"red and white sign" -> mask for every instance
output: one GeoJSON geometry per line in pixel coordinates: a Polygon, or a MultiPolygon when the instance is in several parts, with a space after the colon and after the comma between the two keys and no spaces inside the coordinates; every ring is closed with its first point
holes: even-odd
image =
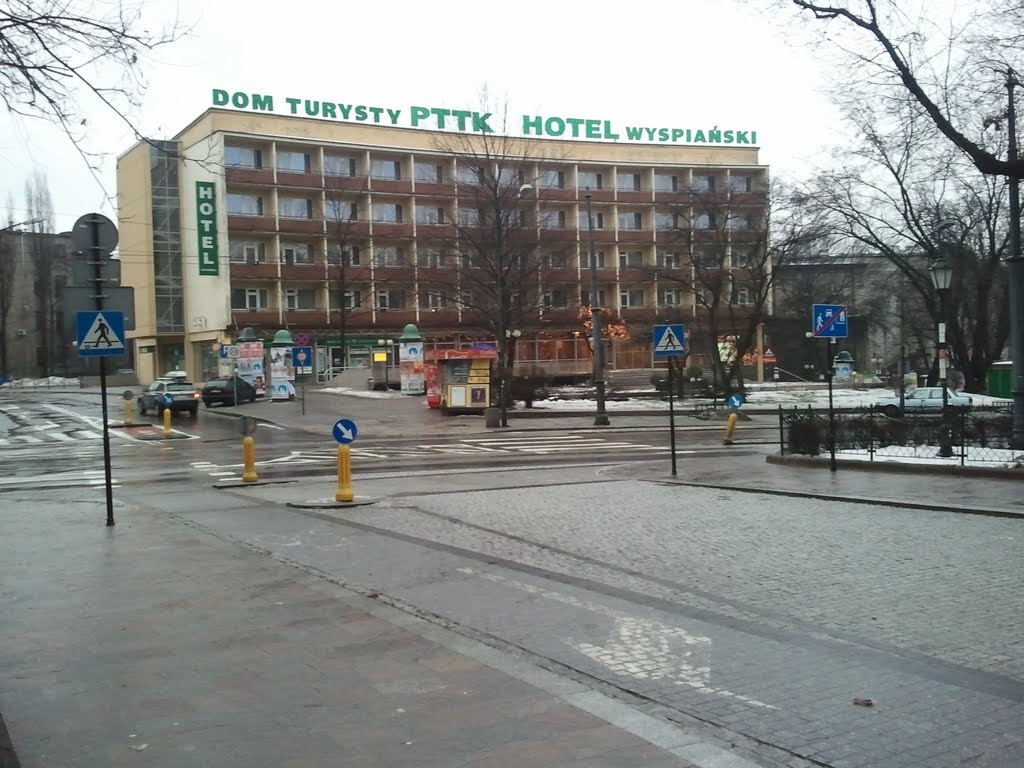
{"type": "Polygon", "coordinates": [[[763,352],[763,363],[776,363],[777,359],[774,351],[769,348],[765,348],[763,352]]]}

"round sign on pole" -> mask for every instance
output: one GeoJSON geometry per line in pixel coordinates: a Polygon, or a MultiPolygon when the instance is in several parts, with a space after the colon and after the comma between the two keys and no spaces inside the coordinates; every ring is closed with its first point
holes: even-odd
{"type": "Polygon", "coordinates": [[[333,425],[332,434],[335,440],[340,444],[344,445],[354,442],[358,434],[357,426],[353,420],[341,418],[333,425]]]}
{"type": "Polygon", "coordinates": [[[241,416],[239,419],[239,432],[244,436],[251,436],[256,431],[257,423],[256,419],[250,416],[241,416]]]}
{"type": "Polygon", "coordinates": [[[738,409],[746,402],[742,394],[737,392],[732,394],[728,399],[728,403],[729,407],[733,409],[738,409]]]}
{"type": "Polygon", "coordinates": [[[122,392],[122,397],[125,401],[129,401],[133,399],[134,395],[133,390],[127,389],[122,392]]]}
{"type": "Polygon", "coordinates": [[[81,216],[73,225],[71,233],[72,243],[75,249],[90,256],[90,250],[95,247],[108,254],[116,248],[118,241],[118,232],[116,227],[110,219],[100,213],[91,213],[81,216]]]}

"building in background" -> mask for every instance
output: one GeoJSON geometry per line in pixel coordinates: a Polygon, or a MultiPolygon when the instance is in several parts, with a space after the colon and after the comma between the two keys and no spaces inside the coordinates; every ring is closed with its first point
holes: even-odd
{"type": "MultiPolygon", "coordinates": [[[[471,183],[457,155],[443,148],[447,134],[435,131],[210,108],[170,141],[142,141],[118,158],[118,212],[123,284],[135,288],[136,330],[130,333],[140,380],[146,381],[166,370],[183,367],[197,382],[217,374],[216,345],[234,340],[249,326],[266,338],[282,327],[311,339],[321,352],[319,366],[357,365],[369,360],[378,339],[395,339],[409,322],[418,325],[426,346],[461,346],[489,339],[457,302],[459,265],[452,257],[454,239],[467,219],[462,188],[471,183]],[[451,274],[452,292],[426,289],[441,274],[451,274]]],[[[514,346],[515,364],[576,372],[590,371],[590,353],[580,311],[590,293],[589,238],[585,194],[590,189],[600,305],[608,308],[626,330],[607,356],[610,367],[651,367],[650,325],[659,321],[699,320],[700,300],[664,276],[687,274],[701,254],[701,238],[723,246],[764,235],[768,172],[754,146],[653,144],[626,142],[529,139],[535,150],[519,172],[536,187],[527,201],[544,267],[537,276],[543,303],[514,346]],[[694,208],[698,199],[730,206],[721,221],[694,208]]],[[[727,300],[743,303],[746,289],[736,283],[727,300]]]]}
{"type": "Polygon", "coordinates": [[[0,290],[8,295],[9,307],[6,318],[4,341],[6,348],[7,371],[0,372],[12,378],[30,378],[73,375],[79,372],[79,361],[64,321],[63,293],[70,280],[70,234],[55,234],[7,229],[0,232],[0,268],[4,273],[0,278],[0,290]]]}

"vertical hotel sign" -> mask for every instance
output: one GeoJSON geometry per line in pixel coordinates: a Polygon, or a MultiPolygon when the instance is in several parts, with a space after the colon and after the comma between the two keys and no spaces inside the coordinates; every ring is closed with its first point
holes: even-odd
{"type": "Polygon", "coordinates": [[[199,276],[217,276],[219,272],[218,250],[216,226],[215,182],[196,181],[196,187],[199,276]]]}

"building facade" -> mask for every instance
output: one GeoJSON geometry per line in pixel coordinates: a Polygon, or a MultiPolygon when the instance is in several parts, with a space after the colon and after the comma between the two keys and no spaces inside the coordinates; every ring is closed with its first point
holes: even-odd
{"type": "MultiPolygon", "coordinates": [[[[118,158],[118,195],[122,282],[135,288],[136,330],[131,333],[136,368],[143,382],[170,368],[184,368],[198,382],[217,373],[216,345],[235,339],[248,326],[267,338],[282,327],[309,338],[320,350],[319,367],[362,364],[379,339],[395,339],[407,323],[416,323],[428,345],[459,345],[486,340],[487,331],[460,306],[458,241],[471,217],[463,189],[474,182],[443,132],[211,108],[170,141],[141,142],[118,158]],[[452,291],[436,289],[447,274],[452,291]]],[[[609,363],[618,367],[651,367],[649,328],[655,321],[700,321],[700,292],[685,279],[708,248],[730,249],[763,239],[768,174],[753,146],[702,146],[525,139],[517,174],[532,193],[523,200],[539,259],[537,311],[517,338],[515,362],[555,371],[589,370],[590,354],[579,312],[590,296],[590,243],[595,251],[599,302],[626,330],[610,349],[609,363]]],[[[728,301],[744,302],[742,278],[731,288],[728,301]]]]}
{"type": "Polygon", "coordinates": [[[0,232],[0,309],[6,309],[3,326],[3,349],[0,360],[6,367],[0,374],[14,378],[76,375],[80,366],[64,316],[63,297],[65,288],[70,281],[70,238],[68,234],[56,234],[7,229],[0,232]]]}

